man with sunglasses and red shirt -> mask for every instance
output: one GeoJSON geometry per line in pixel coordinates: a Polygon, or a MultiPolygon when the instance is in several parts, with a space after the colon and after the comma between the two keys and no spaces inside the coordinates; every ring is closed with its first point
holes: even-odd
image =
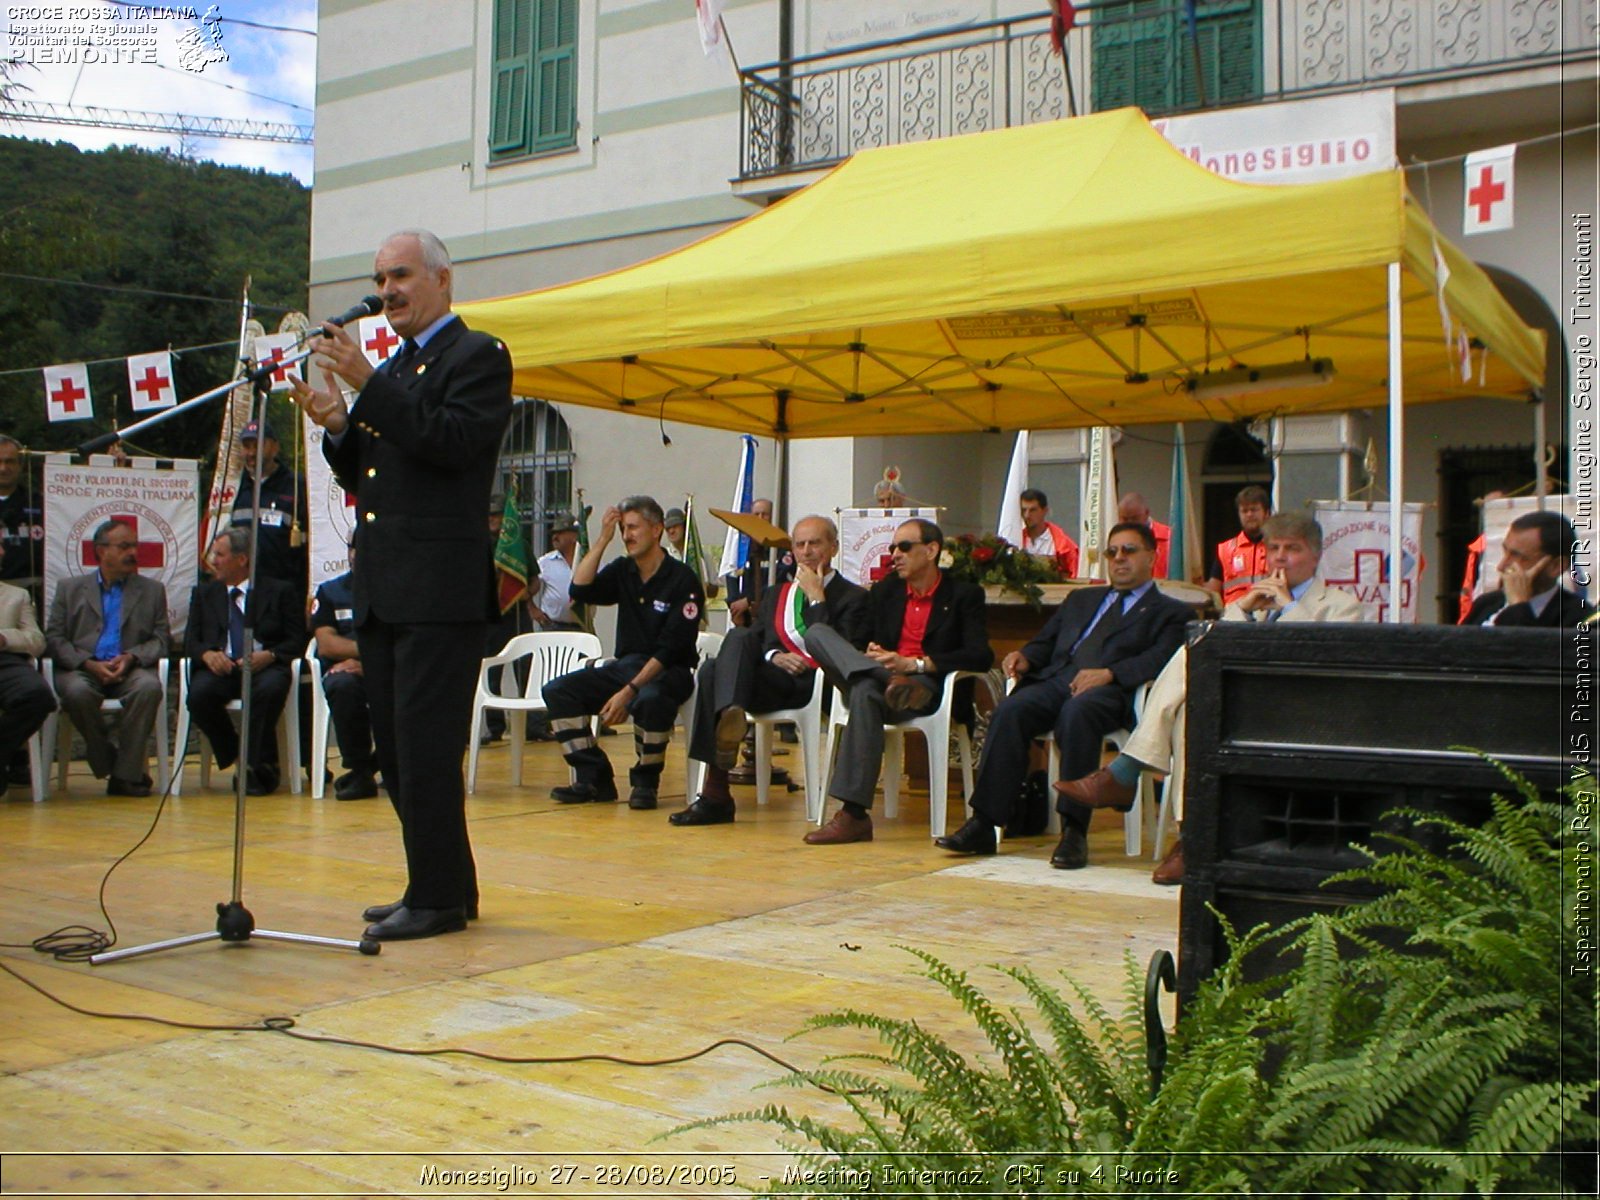
{"type": "MultiPolygon", "coordinates": [[[[1075,779],[1098,768],[1104,734],[1131,724],[1133,692],[1155,676],[1183,642],[1185,625],[1194,616],[1191,606],[1162,594],[1152,579],[1157,540],[1148,525],[1129,522],[1114,525],[1107,538],[1106,568],[1111,586],[1084,588],[1072,592],[1031,642],[1003,659],[1002,670],[1019,685],[992,713],[970,805],[975,814],[955,834],[935,839],[938,847],[959,853],[994,854],[997,848],[996,828],[1008,824],[1028,770],[1031,741],[1053,730],[1060,754],[1062,778],[1075,779]]],[[[1087,865],[1087,830],[1093,810],[1062,795],[1057,799],[1064,834],[1050,860],[1052,867],[1073,870],[1087,865]]]]}
{"type": "Polygon", "coordinates": [[[956,670],[986,671],[994,660],[987,636],[985,597],[980,586],[948,577],[938,566],[944,539],[938,524],[914,518],[897,527],[891,549],[894,572],[876,584],[867,595],[869,645],[864,653],[827,623],[808,627],[805,646],[832,684],[846,694],[850,713],[827,792],[842,803],[831,821],[807,834],[803,841],[814,846],[872,841],[871,806],[881,768],[885,723],[897,723],[935,710],[941,702],[944,676],[956,670]]]}

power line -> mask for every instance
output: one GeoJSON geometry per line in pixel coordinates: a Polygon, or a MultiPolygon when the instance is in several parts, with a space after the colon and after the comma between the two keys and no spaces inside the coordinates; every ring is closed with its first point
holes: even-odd
{"type": "Polygon", "coordinates": [[[272,103],[307,112],[315,111],[309,107],[287,100],[271,96],[173,67],[160,63],[155,63],[157,68],[174,74],[191,81],[218,87],[272,103]]]}
{"type": "MultiPolygon", "coordinates": [[[[174,357],[180,359],[186,354],[223,348],[237,348],[237,339],[183,347],[172,347],[168,350],[174,357]]],[[[0,369],[0,377],[28,374],[37,374],[45,368],[41,366],[0,369]]],[[[86,368],[124,362],[130,355],[125,354],[101,359],[86,360],[83,364],[86,368]]]]}
{"type": "MultiPolygon", "coordinates": [[[[216,19],[221,23],[253,28],[269,31],[293,33],[313,37],[317,36],[316,31],[295,27],[264,24],[241,19],[218,16],[216,19]]],[[[143,0],[105,0],[106,3],[119,7],[143,7],[143,0]]]]}
{"type": "MultiPolygon", "coordinates": [[[[121,285],[108,285],[57,277],[43,277],[19,273],[0,271],[0,277],[39,283],[79,287],[110,292],[166,298],[192,300],[236,306],[240,304],[239,298],[230,298],[181,293],[121,285]]],[[[260,312],[285,313],[297,310],[284,306],[261,305],[252,303],[252,309],[260,312]]]]}

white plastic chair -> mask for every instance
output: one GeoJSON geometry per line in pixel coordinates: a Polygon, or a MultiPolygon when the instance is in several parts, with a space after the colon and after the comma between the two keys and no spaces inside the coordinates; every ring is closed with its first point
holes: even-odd
{"type": "Polygon", "coordinates": [[[300,661],[294,665],[293,691],[298,695],[300,674],[302,669],[310,685],[311,695],[311,753],[308,768],[310,775],[310,794],[313,799],[323,799],[326,789],[331,715],[323,685],[323,667],[317,652],[316,640],[313,636],[300,661]]]}
{"type": "MultiPolygon", "coordinates": [[[[808,819],[823,803],[823,760],[824,738],[822,726],[824,703],[827,687],[823,672],[816,670],[812,694],[804,706],[758,714],[749,712],[746,717],[755,730],[755,762],[757,803],[764,806],[769,801],[772,773],[772,736],[776,725],[793,722],[798,731],[804,775],[805,802],[808,819]]],[[[703,782],[704,766],[690,759],[688,798],[692,803],[703,782]]]]}
{"type": "MultiPolygon", "coordinates": [[[[689,697],[680,707],[675,724],[684,730],[684,743],[686,747],[692,740],[694,712],[699,683],[699,669],[707,661],[715,658],[726,636],[722,632],[702,631],[697,635],[696,650],[696,661],[693,675],[694,683],[689,697]]],[[[692,802],[697,793],[698,784],[701,774],[695,761],[686,755],[686,802],[692,802]]]]}
{"type": "MultiPolygon", "coordinates": [[[[936,838],[946,833],[949,753],[955,687],[963,678],[979,679],[994,701],[993,689],[987,672],[957,671],[945,675],[940,706],[931,713],[898,723],[885,725],[885,746],[882,785],[885,797],[884,814],[891,819],[897,815],[905,730],[921,731],[927,744],[929,761],[929,812],[931,836],[936,838]]],[[[808,818],[820,825],[824,807],[825,787],[821,778],[831,774],[838,733],[849,721],[846,695],[835,690],[815,807],[808,812],[808,818]]],[[[957,723],[955,729],[964,800],[970,802],[974,786],[974,756],[966,725],[957,723]]]]}
{"type": "MultiPolygon", "coordinates": [[[[72,742],[70,716],[59,707],[46,721],[39,734],[42,765],[47,769],[52,759],[57,765],[57,786],[62,792],[66,790],[72,742]],[[67,726],[63,734],[63,723],[67,726]]],[[[166,705],[166,697],[169,678],[169,660],[164,657],[158,661],[156,669],[162,692],[162,706],[154,725],[157,765],[157,791],[165,792],[171,768],[168,715],[166,705]]],[[[46,683],[55,691],[53,659],[45,658],[41,664],[46,683]]],[[[107,698],[101,702],[101,713],[120,712],[124,706],[119,699],[107,698]]],[[[33,772],[35,801],[43,799],[41,776],[37,764],[33,772]]]]}
{"type": "MultiPolygon", "coordinates": [[[[1132,806],[1124,815],[1125,855],[1137,856],[1141,850],[1146,797],[1153,795],[1153,782],[1145,772],[1140,779],[1132,806]]],[[[1047,784],[1053,784],[1060,776],[1059,749],[1052,733],[1046,733],[1043,738],[1048,748],[1047,784]]],[[[1107,733],[1103,739],[1120,753],[1131,735],[1131,730],[1124,728],[1107,733]]],[[[1136,726],[1151,685],[1147,681],[1135,690],[1133,702],[1136,726]]],[[[1060,815],[1056,808],[1052,789],[1047,829],[1050,834],[1060,833],[1060,815]]]]}
{"type": "MultiPolygon", "coordinates": [[[[288,774],[291,794],[302,793],[299,746],[298,697],[300,659],[290,665],[291,681],[287,699],[278,723],[280,772],[288,774]]],[[[193,659],[185,655],[181,663],[176,746],[180,769],[174,772],[171,791],[172,796],[181,795],[182,774],[181,763],[187,753],[192,719],[187,703],[193,659]]],[[[212,759],[211,747],[202,735],[199,754],[200,782],[202,788],[209,787],[212,759]]],[[[227,703],[226,710],[231,714],[242,713],[242,701],[236,699],[227,703]]]]}
{"type": "Polygon", "coordinates": [[[526,714],[547,709],[541,691],[546,682],[582,667],[585,662],[601,657],[601,643],[594,634],[569,631],[539,631],[513,636],[498,654],[482,659],[473,710],[466,791],[475,792],[479,744],[486,709],[492,708],[516,715],[507,717],[511,754],[510,779],[512,786],[521,786],[523,753],[526,735],[526,714]],[[514,664],[522,658],[529,658],[526,682],[519,691],[514,664]],[[495,667],[502,668],[498,693],[490,688],[489,673],[495,667]]]}

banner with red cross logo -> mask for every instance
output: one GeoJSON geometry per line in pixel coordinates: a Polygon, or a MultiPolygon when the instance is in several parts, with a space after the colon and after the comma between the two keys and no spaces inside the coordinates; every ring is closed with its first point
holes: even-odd
{"type": "Polygon", "coordinates": [[[892,571],[892,539],[897,528],[907,520],[919,518],[937,522],[940,510],[930,507],[902,507],[898,508],[861,508],[837,510],[840,533],[840,554],[837,568],[848,580],[869,588],[892,571]]]}
{"type": "Polygon", "coordinates": [[[109,456],[92,456],[86,464],[75,464],[69,454],[48,454],[44,469],[44,523],[47,537],[44,559],[44,607],[47,612],[59,581],[91,572],[98,568],[92,540],[96,527],[112,518],[130,525],[137,541],[139,574],[162,581],[167,593],[169,623],[175,638],[186,625],[190,593],[198,577],[199,547],[198,460],[157,461],[153,459],[135,459],[127,466],[117,466],[109,456]]]}
{"type": "Polygon", "coordinates": [[[380,366],[397,352],[402,340],[394,331],[382,314],[361,319],[356,326],[357,341],[372,367],[380,366]]]}
{"type": "Polygon", "coordinates": [[[93,411],[86,363],[70,363],[44,367],[43,372],[48,422],[54,422],[92,419],[93,411]]]}
{"type": "MultiPolygon", "coordinates": [[[[1362,502],[1336,501],[1313,501],[1309,507],[1323,531],[1323,551],[1318,573],[1324,583],[1353,595],[1366,608],[1365,620],[1377,623],[1387,621],[1393,590],[1390,566],[1390,512],[1387,502],[1373,505],[1362,502]]],[[[1400,575],[1400,601],[1404,622],[1415,624],[1419,619],[1420,575],[1426,564],[1421,554],[1423,504],[1409,502],[1402,507],[1402,561],[1400,575]]]]}
{"type": "Polygon", "coordinates": [[[131,406],[134,412],[154,411],[175,406],[177,399],[170,352],[160,352],[129,356],[127,360],[131,406]]]}
{"type": "MultiPolygon", "coordinates": [[[[281,332],[256,338],[254,345],[257,362],[261,365],[284,363],[302,350],[301,338],[294,332],[281,332]]],[[[291,377],[304,378],[301,363],[276,368],[271,375],[270,391],[289,391],[291,377]]]]}
{"type": "Polygon", "coordinates": [[[340,487],[322,450],[324,430],[302,414],[306,451],[304,462],[306,473],[309,510],[307,520],[310,587],[313,593],[318,586],[350,569],[348,544],[354,530],[354,497],[340,487]]]}
{"type": "Polygon", "coordinates": [[[1513,229],[1515,143],[1468,154],[1464,161],[1464,202],[1463,233],[1468,235],[1513,229]]]}

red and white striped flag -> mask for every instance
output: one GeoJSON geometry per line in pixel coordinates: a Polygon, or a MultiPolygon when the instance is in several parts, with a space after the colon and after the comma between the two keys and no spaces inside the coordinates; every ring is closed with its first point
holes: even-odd
{"type": "Polygon", "coordinates": [[[52,422],[93,419],[93,411],[86,363],[70,363],[44,367],[43,372],[48,421],[52,422]]]}
{"type": "Polygon", "coordinates": [[[373,367],[380,366],[397,352],[402,340],[394,331],[382,314],[361,319],[357,326],[357,338],[363,352],[373,367]]]}
{"type": "Polygon", "coordinates": [[[176,403],[176,391],[170,352],[163,351],[131,356],[126,359],[132,410],[136,412],[152,411],[173,407],[176,403]]]}
{"type": "Polygon", "coordinates": [[[695,0],[698,30],[703,51],[707,57],[711,57],[724,42],[721,18],[725,0],[695,0]]]}
{"type": "MultiPolygon", "coordinates": [[[[255,340],[254,351],[258,365],[264,366],[271,362],[281,362],[293,356],[301,347],[299,338],[294,332],[264,335],[255,340]]],[[[274,370],[271,379],[271,392],[290,390],[290,376],[304,379],[302,365],[297,363],[274,370]]]]}

